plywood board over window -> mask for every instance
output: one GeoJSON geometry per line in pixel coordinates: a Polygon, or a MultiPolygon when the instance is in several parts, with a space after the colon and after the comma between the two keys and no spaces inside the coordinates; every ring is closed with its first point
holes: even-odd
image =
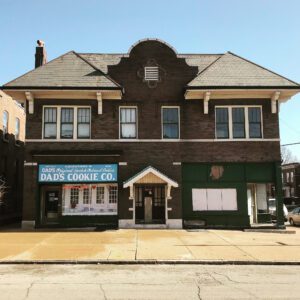
{"type": "Polygon", "coordinates": [[[237,210],[237,193],[236,189],[226,188],[228,189],[192,189],[192,195],[193,211],[232,211],[237,210]]]}

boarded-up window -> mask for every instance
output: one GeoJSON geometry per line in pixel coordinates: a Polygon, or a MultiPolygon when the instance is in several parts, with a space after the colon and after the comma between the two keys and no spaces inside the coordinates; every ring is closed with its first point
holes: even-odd
{"type": "Polygon", "coordinates": [[[193,211],[228,211],[237,210],[237,193],[236,189],[232,189],[228,188],[229,189],[192,189],[192,193],[193,211]]]}

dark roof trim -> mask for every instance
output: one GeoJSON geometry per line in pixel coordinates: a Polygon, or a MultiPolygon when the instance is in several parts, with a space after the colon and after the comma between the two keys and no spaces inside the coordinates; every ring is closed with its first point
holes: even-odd
{"type": "Polygon", "coordinates": [[[90,86],[86,87],[82,86],[84,87],[64,86],[65,87],[59,86],[40,86],[42,87],[34,86],[7,86],[3,85],[5,86],[0,86],[0,89],[5,90],[119,90],[123,92],[123,88],[121,87],[103,87],[99,86],[91,87],[90,86]]]}
{"type": "Polygon", "coordinates": [[[211,89],[209,90],[218,89],[237,89],[241,90],[246,89],[294,89],[299,90],[300,88],[300,86],[198,86],[200,87],[194,86],[186,86],[185,89],[188,90],[204,90],[211,89]]]}

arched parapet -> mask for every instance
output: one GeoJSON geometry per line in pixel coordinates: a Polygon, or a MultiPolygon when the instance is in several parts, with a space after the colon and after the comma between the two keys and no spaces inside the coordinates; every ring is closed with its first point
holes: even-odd
{"type": "Polygon", "coordinates": [[[160,39],[154,38],[144,38],[146,39],[141,39],[137,41],[137,42],[132,45],[128,51],[128,55],[129,57],[133,49],[140,45],[140,44],[148,42],[157,42],[162,44],[166,46],[172,50],[177,57],[178,53],[176,49],[168,43],[160,39]]]}

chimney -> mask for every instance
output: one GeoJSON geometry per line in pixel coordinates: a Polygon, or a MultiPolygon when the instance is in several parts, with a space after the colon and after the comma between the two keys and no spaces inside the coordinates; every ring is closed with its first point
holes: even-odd
{"type": "Polygon", "coordinates": [[[35,68],[39,67],[47,63],[47,56],[45,46],[44,48],[45,44],[43,41],[39,40],[37,40],[37,42],[38,46],[36,47],[35,62],[35,68]]]}

